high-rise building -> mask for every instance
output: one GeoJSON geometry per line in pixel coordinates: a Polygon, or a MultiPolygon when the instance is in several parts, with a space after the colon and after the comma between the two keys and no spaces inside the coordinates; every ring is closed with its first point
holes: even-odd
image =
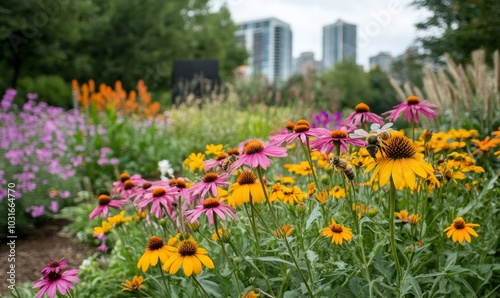
{"type": "Polygon", "coordinates": [[[393,59],[392,55],[388,52],[380,52],[379,54],[375,56],[369,57],[369,63],[370,69],[372,69],[378,66],[382,71],[386,73],[390,73],[393,60],[393,59]]]}
{"type": "Polygon", "coordinates": [[[278,83],[286,81],[292,75],[292,32],[289,24],[275,18],[268,18],[238,24],[238,28],[235,34],[240,44],[246,48],[249,53],[248,65],[245,69],[245,75],[250,76],[256,74],[260,74],[269,80],[270,83],[278,83]]]}
{"type": "Polygon", "coordinates": [[[297,58],[293,59],[293,74],[301,74],[305,76],[314,71],[320,71],[321,69],[321,61],[316,61],[313,52],[303,52],[297,58]]]}
{"type": "Polygon", "coordinates": [[[332,68],[336,64],[345,60],[350,59],[356,60],[356,47],[357,29],[356,25],[346,23],[339,19],[336,23],[329,25],[323,26],[323,68],[326,69],[332,68]]]}

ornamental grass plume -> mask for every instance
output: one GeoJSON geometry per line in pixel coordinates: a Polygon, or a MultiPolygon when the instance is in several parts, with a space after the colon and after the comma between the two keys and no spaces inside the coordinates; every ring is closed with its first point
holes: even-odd
{"type": "Polygon", "coordinates": [[[461,244],[464,240],[470,243],[471,239],[470,235],[477,237],[479,236],[473,228],[481,226],[478,224],[470,223],[466,223],[462,217],[457,217],[450,226],[443,230],[443,232],[447,232],[446,236],[449,238],[451,237],[453,242],[458,242],[461,244]]]}
{"type": "Polygon", "coordinates": [[[171,274],[176,274],[182,265],[184,274],[189,277],[194,273],[195,275],[199,275],[202,269],[202,265],[206,266],[207,268],[212,269],[215,267],[213,261],[207,256],[208,252],[203,248],[199,247],[196,242],[192,239],[186,239],[181,242],[176,250],[166,262],[163,266],[163,270],[167,271],[171,274]]]}
{"type": "Polygon", "coordinates": [[[400,135],[394,135],[386,141],[384,148],[384,156],[378,151],[376,160],[367,166],[365,173],[373,171],[370,181],[371,184],[376,179],[378,179],[379,186],[383,186],[389,183],[391,178],[397,190],[408,188],[411,190],[415,190],[417,186],[416,177],[418,176],[424,179],[430,177],[434,177],[434,168],[424,160],[421,154],[417,154],[416,149],[411,140],[404,136],[400,135]]]}

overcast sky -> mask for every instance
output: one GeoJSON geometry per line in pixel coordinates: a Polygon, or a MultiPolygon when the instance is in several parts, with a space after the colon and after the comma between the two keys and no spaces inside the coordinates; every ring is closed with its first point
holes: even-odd
{"type": "Polygon", "coordinates": [[[425,19],[430,12],[410,6],[411,0],[363,0],[351,1],[329,0],[213,0],[214,7],[219,7],[222,3],[226,2],[236,23],[270,17],[275,17],[290,24],[293,34],[293,57],[296,58],[300,53],[308,51],[314,52],[316,61],[322,59],[322,27],[334,23],[339,19],[357,25],[358,44],[357,63],[364,65],[368,69],[368,58],[377,54],[382,51],[390,52],[394,56],[401,54],[409,47],[417,36],[417,32],[414,25],[417,22],[425,19]]]}

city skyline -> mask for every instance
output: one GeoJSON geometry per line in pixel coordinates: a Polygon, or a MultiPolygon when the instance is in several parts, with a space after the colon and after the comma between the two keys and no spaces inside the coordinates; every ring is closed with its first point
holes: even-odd
{"type": "Polygon", "coordinates": [[[357,51],[357,63],[364,66],[365,71],[369,69],[369,57],[375,56],[381,52],[390,52],[394,57],[404,52],[413,42],[419,36],[414,24],[429,15],[429,11],[419,10],[409,6],[412,0],[404,0],[376,1],[361,0],[354,3],[343,3],[339,1],[319,0],[313,0],[306,2],[298,0],[277,0],[270,2],[262,0],[247,1],[243,0],[214,0],[213,5],[214,9],[226,2],[234,22],[239,23],[256,19],[262,19],[270,17],[275,17],[290,24],[293,35],[293,58],[299,57],[302,52],[313,52],[318,60],[323,60],[322,45],[322,28],[335,22],[339,19],[358,26],[357,51]]]}

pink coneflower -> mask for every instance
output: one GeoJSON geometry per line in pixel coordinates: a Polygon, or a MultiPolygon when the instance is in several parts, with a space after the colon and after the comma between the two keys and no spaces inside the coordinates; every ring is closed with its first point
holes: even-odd
{"type": "Polygon", "coordinates": [[[302,143],[306,143],[309,137],[319,137],[330,130],[323,128],[311,128],[310,123],[305,120],[298,120],[293,127],[293,132],[284,134],[279,134],[271,136],[270,138],[272,142],[282,144],[280,143],[286,142],[286,144],[291,144],[294,140],[299,139],[302,143]]]}
{"type": "Polygon", "coordinates": [[[222,220],[226,220],[226,215],[232,219],[236,219],[235,209],[233,207],[223,204],[223,199],[216,198],[210,197],[212,198],[205,199],[202,204],[197,206],[192,210],[186,211],[185,214],[189,216],[186,217],[186,222],[190,221],[192,223],[196,221],[201,214],[205,213],[208,219],[210,225],[214,225],[214,213],[216,213],[222,220]]]}
{"type": "Polygon", "coordinates": [[[375,113],[370,113],[370,108],[366,103],[360,103],[355,106],[355,111],[348,116],[342,123],[341,125],[353,125],[357,127],[360,123],[377,123],[381,125],[385,124],[384,123],[383,118],[375,113]]]}
{"type": "Polygon", "coordinates": [[[226,186],[232,184],[227,180],[230,174],[224,173],[220,175],[214,172],[208,172],[203,177],[202,181],[195,183],[191,188],[191,195],[196,196],[204,197],[209,191],[212,196],[218,196],[217,186],[221,187],[226,186]]]}
{"type": "Polygon", "coordinates": [[[419,123],[419,116],[422,115],[430,119],[434,118],[438,115],[436,111],[439,110],[437,106],[431,103],[426,100],[420,102],[419,98],[415,96],[408,96],[407,101],[393,107],[394,109],[383,113],[382,115],[390,114],[386,119],[390,121],[394,121],[398,119],[401,114],[405,113],[405,120],[411,122],[419,123]]]}
{"type": "Polygon", "coordinates": [[[156,187],[149,193],[145,194],[143,199],[138,203],[138,207],[142,209],[151,203],[150,211],[158,218],[162,217],[164,212],[162,211],[162,205],[170,216],[174,213],[173,204],[177,203],[176,198],[178,191],[170,187],[156,187]]]}
{"type": "Polygon", "coordinates": [[[67,264],[66,259],[56,260],[50,258],[50,260],[46,267],[43,268],[41,272],[41,273],[44,277],[48,275],[48,274],[52,272],[59,273],[63,270],[67,268],[67,264]]]}
{"type": "Polygon", "coordinates": [[[64,296],[69,291],[76,287],[72,284],[81,281],[76,275],[80,273],[80,270],[68,270],[61,273],[51,272],[44,276],[44,279],[36,281],[32,288],[40,288],[39,292],[37,293],[36,298],[41,298],[45,293],[48,297],[53,298],[56,296],[58,290],[60,294],[64,296]]]}
{"type": "Polygon", "coordinates": [[[173,188],[178,192],[178,196],[179,196],[189,203],[191,203],[193,199],[193,196],[191,192],[191,188],[187,186],[189,185],[187,184],[191,182],[188,178],[180,177],[176,177],[178,178],[173,178],[168,181],[168,185],[173,188]]]}
{"type": "Polygon", "coordinates": [[[103,214],[105,219],[109,218],[108,217],[109,207],[118,208],[116,209],[121,209],[121,205],[127,203],[127,200],[111,200],[111,198],[107,195],[103,194],[98,197],[98,206],[90,213],[89,218],[91,220],[97,216],[99,216],[99,218],[101,214],[103,214]]]}
{"type": "MultiPolygon", "coordinates": [[[[132,187],[139,184],[142,180],[141,176],[136,174],[131,176],[130,176],[126,173],[122,173],[119,178],[119,181],[113,183],[113,188],[112,190],[111,197],[113,197],[117,194],[123,195],[127,195],[127,193],[124,193],[126,186],[127,180],[131,180],[129,181],[133,183],[132,187]]],[[[132,184],[128,184],[129,188],[132,184]]]]}
{"type": "Polygon", "coordinates": [[[274,143],[265,143],[259,140],[255,139],[254,140],[250,140],[244,143],[243,154],[240,155],[238,160],[234,162],[231,168],[231,172],[235,169],[243,165],[247,165],[253,168],[262,167],[264,170],[268,168],[271,162],[268,156],[273,157],[287,157],[286,148],[279,146],[274,143]]]}
{"type": "Polygon", "coordinates": [[[341,127],[340,129],[335,129],[315,140],[311,141],[311,149],[315,149],[319,151],[324,151],[328,155],[336,146],[340,146],[340,149],[347,154],[348,150],[347,145],[357,146],[364,147],[366,143],[362,140],[353,138],[350,138],[348,134],[351,130],[345,127],[341,127]]]}

